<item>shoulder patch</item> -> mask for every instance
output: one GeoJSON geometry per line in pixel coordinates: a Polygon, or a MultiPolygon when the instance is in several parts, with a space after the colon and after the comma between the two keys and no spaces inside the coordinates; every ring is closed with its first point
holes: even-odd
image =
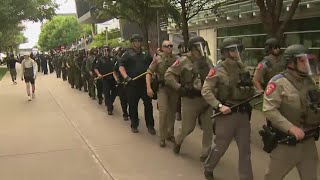
{"type": "Polygon", "coordinates": [[[261,63],[260,62],[257,66],[257,70],[261,70],[263,68],[263,64],[261,63]]]}
{"type": "Polygon", "coordinates": [[[180,63],[179,59],[177,59],[172,66],[178,66],[180,63]]]}
{"type": "Polygon", "coordinates": [[[152,63],[151,61],[151,65],[155,65],[157,63],[157,59],[158,58],[154,57],[152,63]]]}
{"type": "Polygon", "coordinates": [[[216,71],[214,68],[211,68],[207,76],[207,78],[211,78],[215,75],[216,71]]]}
{"type": "Polygon", "coordinates": [[[276,83],[273,82],[269,82],[267,86],[265,91],[265,95],[268,96],[273,93],[277,86],[276,83]]]}
{"type": "Polygon", "coordinates": [[[271,78],[270,82],[274,82],[281,78],[285,77],[284,76],[283,74],[279,74],[275,75],[275,76],[271,78]]]}

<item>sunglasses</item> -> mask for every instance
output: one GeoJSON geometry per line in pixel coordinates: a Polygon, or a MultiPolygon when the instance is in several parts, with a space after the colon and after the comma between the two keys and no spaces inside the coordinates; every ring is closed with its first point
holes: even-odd
{"type": "Polygon", "coordinates": [[[172,43],[171,45],[163,45],[163,47],[168,48],[173,48],[173,47],[172,43]]]}
{"type": "Polygon", "coordinates": [[[276,49],[281,49],[281,47],[277,45],[272,48],[276,49]]]}

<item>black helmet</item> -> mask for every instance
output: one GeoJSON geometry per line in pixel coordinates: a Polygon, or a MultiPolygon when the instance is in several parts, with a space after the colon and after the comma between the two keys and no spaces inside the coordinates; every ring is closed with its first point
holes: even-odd
{"type": "Polygon", "coordinates": [[[239,40],[240,39],[234,38],[230,37],[232,38],[227,38],[223,40],[221,48],[221,51],[224,52],[224,51],[229,49],[232,48],[237,47],[239,51],[242,51],[244,48],[242,44],[239,40]]]}
{"type": "Polygon", "coordinates": [[[279,41],[275,38],[270,38],[266,40],[265,45],[265,50],[267,54],[270,54],[270,50],[273,48],[277,48],[277,47],[281,48],[280,47],[279,41]]]}
{"type": "Polygon", "coordinates": [[[133,34],[130,39],[130,42],[134,42],[132,41],[136,40],[142,41],[143,38],[138,34],[133,34]]]}
{"type": "Polygon", "coordinates": [[[192,48],[194,44],[199,43],[206,43],[206,42],[203,37],[197,36],[190,38],[188,44],[188,49],[191,50],[191,48],[192,48]]]}
{"type": "Polygon", "coordinates": [[[287,48],[284,53],[283,57],[285,60],[287,65],[293,62],[295,62],[296,57],[299,55],[304,54],[308,54],[309,52],[309,50],[307,48],[300,44],[294,44],[296,45],[292,45],[287,48]]]}

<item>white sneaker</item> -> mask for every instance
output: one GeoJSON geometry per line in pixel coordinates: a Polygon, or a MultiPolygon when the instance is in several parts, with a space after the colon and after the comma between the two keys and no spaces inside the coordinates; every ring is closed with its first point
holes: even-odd
{"type": "Polygon", "coordinates": [[[30,95],[28,95],[28,101],[31,101],[32,99],[30,95]]]}
{"type": "Polygon", "coordinates": [[[35,94],[33,92],[32,97],[33,100],[35,98],[35,94]]]}

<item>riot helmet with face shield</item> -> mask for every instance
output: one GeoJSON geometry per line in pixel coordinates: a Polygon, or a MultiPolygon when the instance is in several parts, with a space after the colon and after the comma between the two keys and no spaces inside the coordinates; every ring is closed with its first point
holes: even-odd
{"type": "Polygon", "coordinates": [[[309,76],[318,75],[320,74],[319,69],[319,64],[317,60],[315,59],[310,58],[309,50],[305,47],[304,46],[299,44],[289,46],[286,50],[285,49],[284,56],[286,63],[287,68],[296,72],[297,72],[298,75],[303,76],[309,76]]]}
{"type": "Polygon", "coordinates": [[[207,41],[205,41],[203,37],[197,36],[195,37],[190,38],[189,42],[188,43],[188,47],[189,51],[193,51],[191,50],[195,49],[199,52],[201,56],[205,56],[205,57],[210,55],[210,52],[209,47],[207,41]]]}
{"type": "Polygon", "coordinates": [[[223,40],[221,48],[221,53],[222,51],[223,56],[228,57],[235,60],[239,60],[241,61],[240,53],[244,50],[244,46],[242,44],[238,39],[234,38],[227,38],[223,40]]]}

